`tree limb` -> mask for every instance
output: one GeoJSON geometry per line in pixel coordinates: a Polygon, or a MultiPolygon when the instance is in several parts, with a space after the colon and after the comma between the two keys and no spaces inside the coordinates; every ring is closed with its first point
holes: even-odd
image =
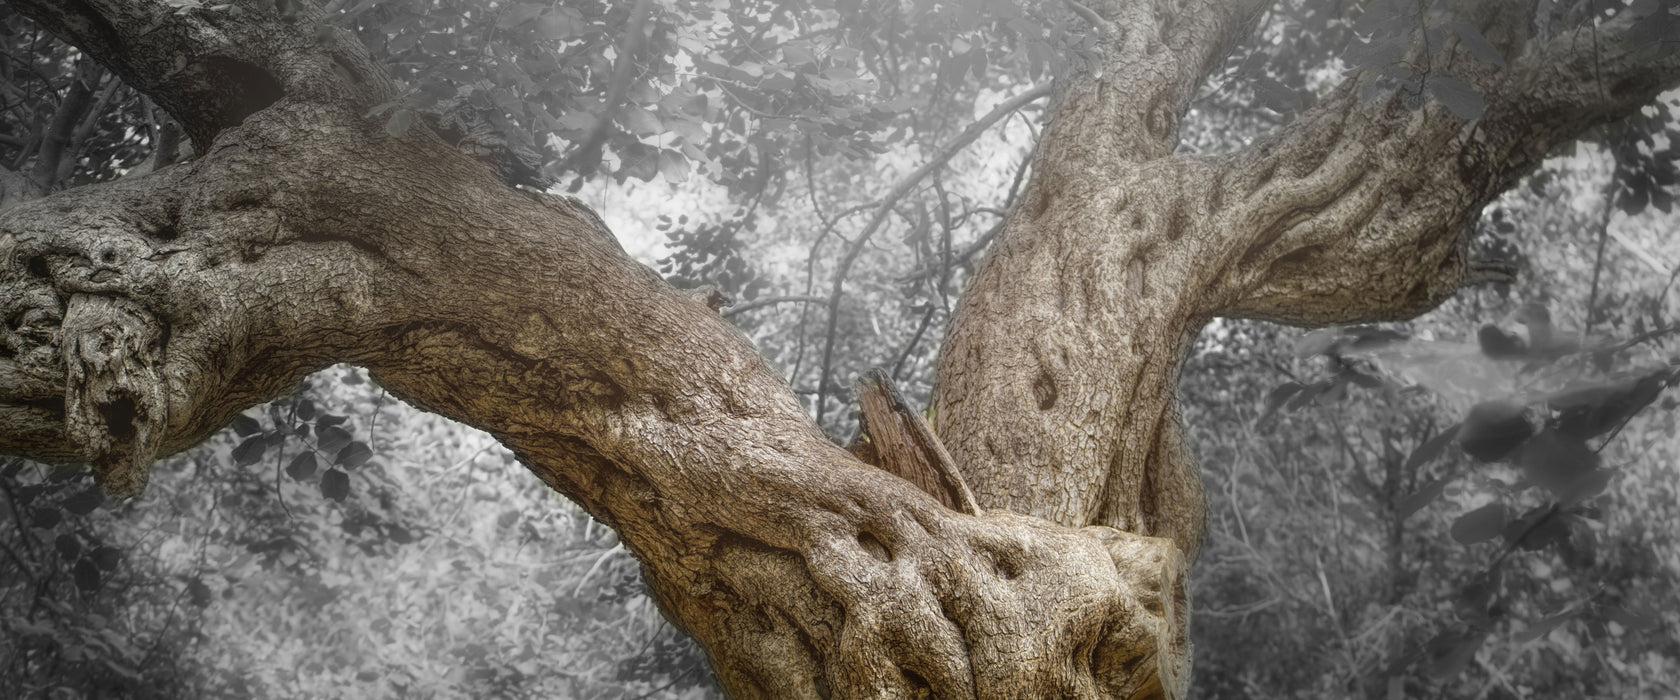
{"type": "Polygon", "coordinates": [[[858,462],[820,434],[777,373],[727,321],[700,300],[671,287],[625,254],[592,214],[565,200],[508,187],[489,169],[422,128],[392,136],[356,108],[291,96],[335,89],[297,84],[297,92],[252,113],[220,134],[195,160],[138,177],[66,191],[0,212],[0,298],[9,351],[0,362],[0,451],[43,459],[93,461],[100,482],[116,496],[132,496],[143,486],[151,457],[177,452],[331,362],[359,362],[394,396],[493,433],[543,480],[616,529],[638,557],[666,614],[700,638],[733,696],[787,698],[912,696],[1010,698],[1053,692],[1070,697],[1183,697],[1189,656],[1184,562],[1171,542],[1101,528],[1069,529],[1017,514],[953,512],[905,481],[858,462]]]}
{"type": "Polygon", "coordinates": [[[8,4],[118,74],[124,82],[148,95],[180,122],[198,152],[204,152],[217,134],[242,122],[246,117],[283,97],[356,106],[363,109],[388,99],[393,93],[388,77],[367,57],[365,50],[341,31],[320,23],[325,15],[311,3],[303,3],[299,15],[282,17],[274,1],[240,0],[211,7],[181,7],[162,0],[13,0],[8,4]]]}
{"type": "Polygon", "coordinates": [[[1227,165],[1211,164],[1214,192],[1237,194],[1211,204],[1222,221],[1219,230],[1251,233],[1214,241],[1203,254],[1223,282],[1203,313],[1255,317],[1301,324],[1349,323],[1410,317],[1432,307],[1456,291],[1475,272],[1464,245],[1483,205],[1535,166],[1553,147],[1573,139],[1590,126],[1631,113],[1680,80],[1680,54],[1624,39],[1638,22],[1630,11],[1602,26],[1582,26],[1545,42],[1530,45],[1503,70],[1477,62],[1462,49],[1432,58],[1430,65],[1449,66],[1481,92],[1487,104],[1482,118],[1467,124],[1437,102],[1409,111],[1392,99],[1365,101],[1356,96],[1371,75],[1349,82],[1275,141],[1254,148],[1227,165]]]}

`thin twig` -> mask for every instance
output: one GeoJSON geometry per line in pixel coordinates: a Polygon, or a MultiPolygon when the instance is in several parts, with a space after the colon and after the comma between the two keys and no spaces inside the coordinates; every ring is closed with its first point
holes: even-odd
{"type": "Polygon", "coordinates": [[[734,305],[721,312],[723,316],[728,317],[754,310],[783,303],[825,303],[828,297],[814,296],[784,296],[770,297],[734,305]]]}
{"type": "Polygon", "coordinates": [[[1616,189],[1616,175],[1612,172],[1610,180],[1606,187],[1606,195],[1599,228],[1599,237],[1586,311],[1586,317],[1581,337],[1583,340],[1589,335],[1595,320],[1595,305],[1598,294],[1604,256],[1610,223],[1614,209],[1616,189]]]}
{"type": "Polygon", "coordinates": [[[851,266],[862,251],[864,244],[879,230],[898,202],[912,191],[917,184],[944,165],[954,156],[973,142],[992,125],[1022,107],[1050,94],[1052,85],[1044,84],[1022,93],[996,106],[993,110],[970,125],[933,158],[896,184],[886,197],[882,199],[870,221],[852,244],[835,273],[828,306],[827,330],[819,380],[816,408],[816,418],[819,426],[825,413],[825,402],[831,370],[843,284],[851,266]]]}

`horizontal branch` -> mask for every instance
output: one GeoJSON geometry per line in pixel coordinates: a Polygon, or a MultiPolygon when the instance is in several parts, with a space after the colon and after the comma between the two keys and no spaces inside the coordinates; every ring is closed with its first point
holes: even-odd
{"type": "Polygon", "coordinates": [[[1398,95],[1370,102],[1358,96],[1376,76],[1361,73],[1273,139],[1213,167],[1211,201],[1225,238],[1214,241],[1202,254],[1221,281],[1203,312],[1313,325],[1407,318],[1431,308],[1480,275],[1482,263],[1467,259],[1467,238],[1484,205],[1537,165],[1547,152],[1593,126],[1631,113],[1680,81],[1680,53],[1632,40],[1638,19],[1628,13],[1602,25],[1581,27],[1545,41],[1529,42],[1505,69],[1477,61],[1461,46],[1430,57],[1413,56],[1418,64],[1439,67],[1421,85],[1450,73],[1472,85],[1486,101],[1481,117],[1468,123],[1434,100],[1417,109],[1406,109],[1398,95]]]}
{"type": "Polygon", "coordinates": [[[387,100],[394,93],[389,81],[356,40],[321,22],[326,15],[310,2],[277,3],[272,0],[249,0],[185,5],[165,0],[10,0],[9,5],[118,74],[126,84],[145,93],[180,122],[199,153],[205,152],[215,135],[283,97],[366,107],[387,100]]]}

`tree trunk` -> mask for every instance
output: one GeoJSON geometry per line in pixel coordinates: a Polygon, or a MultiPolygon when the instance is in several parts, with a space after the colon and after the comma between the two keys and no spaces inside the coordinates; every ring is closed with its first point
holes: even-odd
{"type": "Polygon", "coordinates": [[[1510,67],[1468,72],[1489,103],[1481,121],[1467,125],[1436,105],[1409,111],[1393,100],[1357,101],[1355,79],[1273,140],[1228,157],[1173,156],[1178,121],[1219,52],[1256,21],[1259,2],[1104,3],[1077,7],[1099,34],[1103,58],[1062,81],[1027,192],[965,297],[940,362],[937,427],[983,513],[956,512],[903,479],[860,462],[825,438],[751,344],[704,301],[674,289],[628,257],[592,212],[567,199],[513,188],[418,124],[395,137],[366,112],[393,92],[372,61],[342,34],[318,27],[319,11],[281,17],[272,2],[244,1],[237,21],[152,0],[29,1],[12,4],[109,67],[180,120],[200,157],[146,176],[63,192],[0,213],[0,304],[7,322],[0,360],[0,444],[6,452],[55,461],[88,460],[112,494],[139,494],[152,459],[193,445],[237,415],[334,361],[361,363],[396,396],[494,434],[542,479],[617,530],[638,558],[664,611],[705,647],[734,697],[1182,697],[1189,678],[1185,565],[1201,539],[1201,486],[1174,409],[1176,373],[1200,324],[1221,313],[1315,325],[1407,316],[1429,309],[1474,275],[1460,235],[1482,205],[1558,141],[1646,101],[1680,72],[1680,60],[1607,49],[1591,55],[1573,35],[1530,48],[1506,39],[1510,67]]]}

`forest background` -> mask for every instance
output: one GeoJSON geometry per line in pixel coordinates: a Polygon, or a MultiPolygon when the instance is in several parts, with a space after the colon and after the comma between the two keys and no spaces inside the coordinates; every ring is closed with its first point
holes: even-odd
{"type": "MultiPolygon", "coordinates": [[[[1680,496],[1674,382],[1680,265],[1673,201],[1680,95],[1670,92],[1631,120],[1599,128],[1486,209],[1471,243],[1481,255],[1514,262],[1517,281],[1473,288],[1413,322],[1309,332],[1253,321],[1218,321],[1202,333],[1182,377],[1183,409],[1210,499],[1207,544],[1193,570],[1195,697],[1666,698],[1680,696],[1680,496]],[[1511,420],[1533,405],[1576,416],[1593,449],[1528,443],[1511,420]]],[[[373,114],[397,132],[415,119],[452,120],[517,181],[555,181],[598,210],[630,251],[680,286],[714,285],[734,303],[723,311],[774,362],[834,440],[853,437],[852,382],[868,369],[885,368],[917,406],[926,405],[936,352],[956,298],[1021,185],[1044,112],[1035,95],[1078,43],[1076,20],[1006,4],[883,3],[871,26],[845,26],[848,2],[792,9],[742,2],[569,3],[331,2],[332,19],[378,49],[411,94],[373,114]],[[637,31],[640,82],[591,84],[602,102],[622,105],[611,128],[543,101],[550,74],[515,48],[527,41],[609,73],[637,31]],[[565,162],[561,146],[601,135],[598,163],[565,162]],[[870,61],[881,37],[915,49],[898,62],[870,61]],[[712,65],[702,59],[720,43],[740,50],[712,65]]],[[[662,619],[642,587],[636,561],[607,530],[537,481],[488,436],[391,400],[355,367],[331,368],[206,443],[159,466],[143,499],[107,503],[86,472],[7,459],[0,478],[0,686],[30,698],[717,697],[701,652],[662,619]]],[[[100,67],[0,4],[0,202],[146,171],[184,156],[165,114],[100,67]]],[[[1409,16],[1393,4],[1283,2],[1233,56],[1184,121],[1183,151],[1215,154],[1251,143],[1311,103],[1346,69],[1384,65],[1383,39],[1409,16]]],[[[1444,82],[1418,82],[1418,96],[1473,115],[1479,99],[1444,82]]],[[[1559,3],[1556,22],[1594,22],[1629,10],[1620,3],[1559,3]]],[[[218,5],[178,0],[184,12],[218,5]]]]}

